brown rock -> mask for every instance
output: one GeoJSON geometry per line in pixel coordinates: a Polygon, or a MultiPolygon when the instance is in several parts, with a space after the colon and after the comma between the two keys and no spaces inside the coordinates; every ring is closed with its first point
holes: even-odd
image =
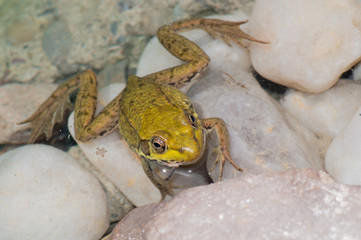
{"type": "Polygon", "coordinates": [[[279,173],[266,173],[255,175],[244,175],[239,178],[210,185],[185,190],[168,202],[152,205],[134,210],[116,226],[110,238],[112,240],[129,239],[249,239],[357,239],[361,234],[359,223],[361,219],[360,207],[361,193],[360,187],[348,186],[335,182],[326,172],[307,169],[301,169],[279,173]]]}
{"type": "Polygon", "coordinates": [[[0,144],[9,143],[24,143],[28,141],[30,132],[25,130],[29,129],[30,125],[28,124],[19,125],[18,123],[28,118],[55,89],[58,86],[54,84],[41,84],[37,85],[23,84],[7,84],[0,87],[0,144]]]}

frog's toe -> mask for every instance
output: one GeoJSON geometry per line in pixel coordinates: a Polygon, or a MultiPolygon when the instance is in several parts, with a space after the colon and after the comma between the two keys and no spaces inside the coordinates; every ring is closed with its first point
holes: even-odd
{"type": "Polygon", "coordinates": [[[68,97],[64,97],[63,99],[56,101],[52,98],[50,98],[46,101],[39,108],[34,114],[27,119],[19,123],[20,124],[31,123],[31,134],[28,143],[34,143],[41,135],[45,135],[46,140],[49,140],[52,135],[53,129],[55,124],[63,122],[65,112],[72,109],[73,107],[68,97]]]}

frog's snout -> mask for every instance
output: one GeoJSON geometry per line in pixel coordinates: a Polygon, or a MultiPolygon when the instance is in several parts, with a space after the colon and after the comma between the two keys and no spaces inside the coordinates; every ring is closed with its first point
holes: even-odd
{"type": "Polygon", "coordinates": [[[181,161],[183,165],[190,164],[191,164],[198,161],[198,159],[200,159],[204,151],[205,145],[205,136],[202,134],[201,134],[197,136],[194,136],[192,143],[187,145],[188,146],[183,146],[178,149],[178,152],[183,156],[182,161],[181,161]]]}

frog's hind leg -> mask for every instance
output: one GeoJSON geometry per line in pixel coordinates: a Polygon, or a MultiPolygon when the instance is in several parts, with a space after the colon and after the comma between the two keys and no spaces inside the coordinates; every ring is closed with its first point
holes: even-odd
{"type": "Polygon", "coordinates": [[[242,31],[238,26],[248,21],[235,22],[216,19],[209,19],[198,18],[182,20],[162,27],[157,31],[157,36],[161,44],[172,54],[176,57],[186,62],[185,64],[167,69],[159,72],[148,75],[147,77],[154,79],[155,82],[162,84],[168,84],[177,87],[181,87],[199,75],[208,65],[210,60],[207,54],[198,46],[193,42],[178,34],[180,32],[195,29],[200,29],[205,31],[214,38],[219,37],[229,46],[231,41],[243,46],[242,39],[245,39],[261,43],[267,43],[251,36],[242,31]]]}
{"type": "Polygon", "coordinates": [[[215,169],[217,163],[221,164],[220,165],[219,176],[219,180],[222,180],[222,177],[224,165],[227,160],[237,171],[243,172],[243,169],[238,166],[233,160],[231,157],[229,148],[230,144],[228,131],[225,124],[223,120],[219,118],[209,118],[207,119],[203,119],[201,120],[202,124],[203,127],[208,130],[215,130],[218,138],[219,144],[215,150],[217,153],[217,157],[212,168],[208,171],[211,172],[215,169]]]}
{"type": "Polygon", "coordinates": [[[206,31],[211,37],[216,38],[220,38],[228,45],[230,45],[231,40],[241,46],[243,46],[242,39],[247,39],[247,40],[264,44],[268,44],[268,42],[257,39],[247,34],[238,27],[243,24],[248,22],[247,20],[243,21],[228,21],[217,19],[194,18],[196,19],[189,19],[181,20],[168,26],[173,32],[177,32],[195,29],[200,29],[206,31]]]}
{"type": "Polygon", "coordinates": [[[110,120],[109,118],[113,117],[113,114],[107,115],[103,112],[111,112],[110,109],[118,106],[115,104],[110,104],[94,119],[97,101],[97,86],[95,73],[91,70],[86,70],[69,79],[58,87],[46,101],[27,119],[20,123],[31,123],[32,129],[30,138],[28,142],[33,143],[44,133],[47,140],[51,137],[55,123],[63,121],[65,111],[74,109],[69,99],[70,94],[79,88],[79,90],[75,106],[75,128],[76,138],[83,141],[93,138],[98,135],[100,135],[116,125],[117,117],[110,120]]]}
{"type": "Polygon", "coordinates": [[[152,79],[157,83],[160,84],[172,85],[178,88],[184,86],[202,72],[207,67],[210,60],[207,54],[198,46],[193,42],[182,36],[173,31],[171,25],[167,25],[160,28],[157,33],[157,36],[162,45],[172,54],[176,57],[186,62],[186,63],[181,65],[166,69],[146,76],[147,78],[152,79]]]}

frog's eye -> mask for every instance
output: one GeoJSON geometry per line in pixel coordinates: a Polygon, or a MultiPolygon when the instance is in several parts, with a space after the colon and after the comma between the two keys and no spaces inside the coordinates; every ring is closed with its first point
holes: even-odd
{"type": "Polygon", "coordinates": [[[160,137],[158,136],[154,136],[153,138],[152,136],[151,142],[153,149],[158,153],[162,153],[166,151],[166,144],[164,140],[160,137]]]}
{"type": "Polygon", "coordinates": [[[189,114],[188,115],[188,120],[190,124],[191,124],[193,128],[196,128],[196,124],[197,122],[195,117],[193,116],[195,115],[189,114]]]}

